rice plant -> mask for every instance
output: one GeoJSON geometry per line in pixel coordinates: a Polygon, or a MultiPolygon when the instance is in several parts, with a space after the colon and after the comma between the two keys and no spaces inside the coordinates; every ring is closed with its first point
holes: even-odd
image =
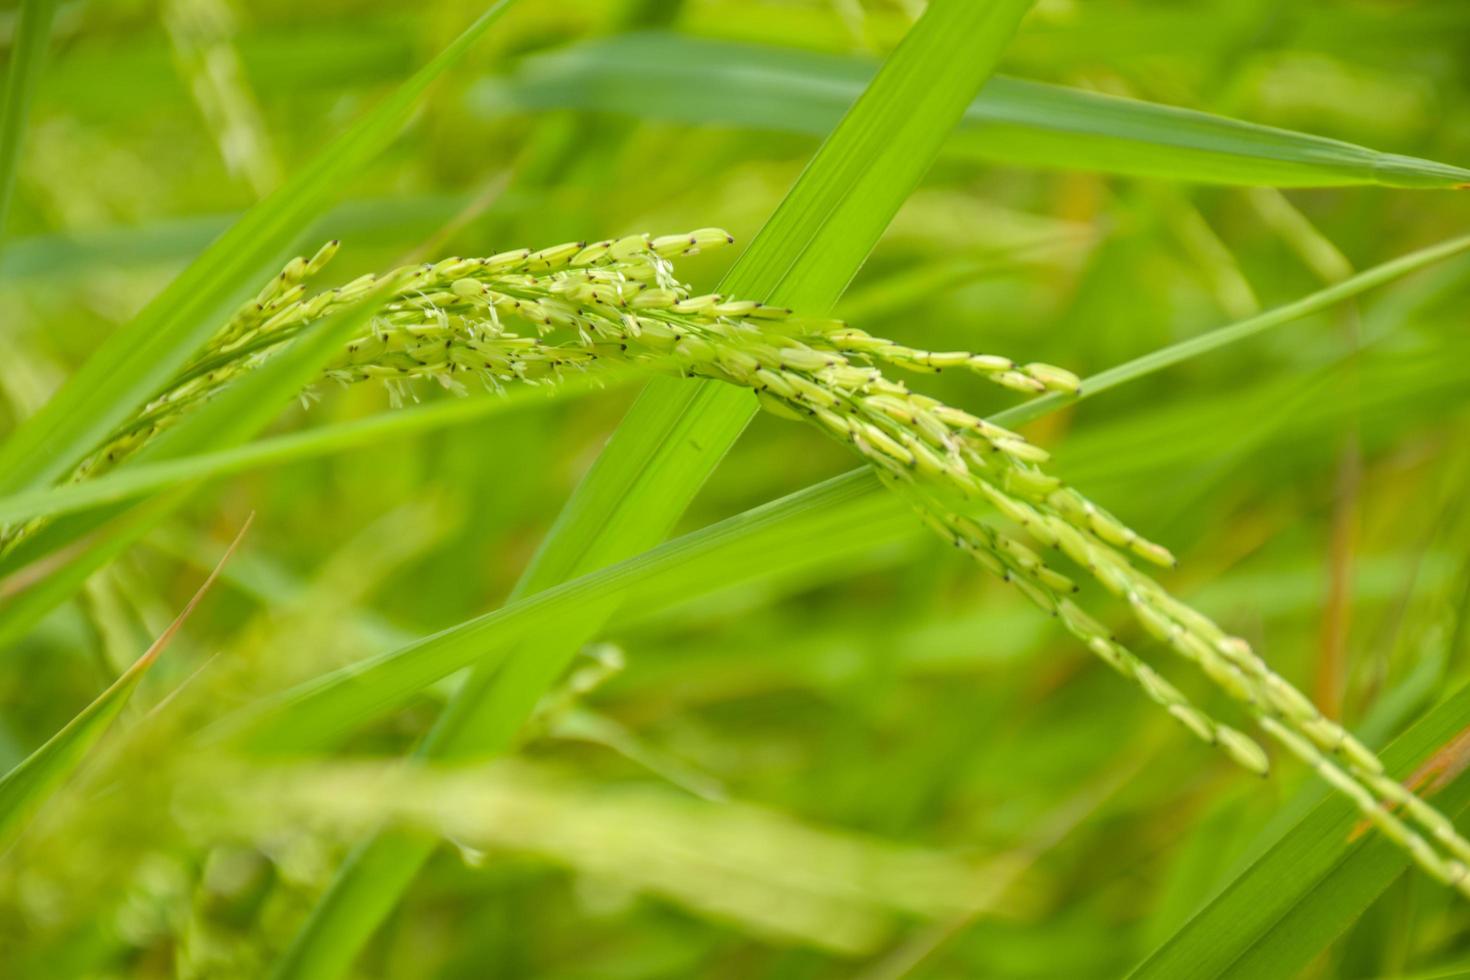
{"type": "Polygon", "coordinates": [[[0,944],[14,976],[1107,976],[1431,976],[1458,969],[1470,934],[1464,670],[1463,415],[1464,169],[1456,72],[1419,54],[1454,50],[1470,19],[1434,5],[1308,4],[1283,26],[1269,5],[1039,4],[1017,0],[845,4],[612,3],[308,10],[185,0],[109,16],[40,2],[17,9],[0,128],[0,277],[15,326],[0,375],[10,430],[0,448],[0,635],[8,654],[0,732],[0,944]],[[89,82],[100,71],[158,100],[116,100],[89,82]],[[158,58],[118,53],[144,37],[158,58]]]}

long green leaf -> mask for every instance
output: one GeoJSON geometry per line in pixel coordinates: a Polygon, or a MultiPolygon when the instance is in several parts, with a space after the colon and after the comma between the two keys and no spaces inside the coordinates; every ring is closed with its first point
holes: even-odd
{"type": "MultiPolygon", "coordinates": [[[[775,213],[721,285],[728,293],[820,311],[834,304],[902,203],[926,172],[946,136],[991,70],[1032,0],[935,0],[826,141],[775,213]]],[[[646,389],[562,514],[515,591],[518,598],[645,549],[662,539],[755,412],[750,393],[707,382],[694,385],[660,378],[646,389]]],[[[428,739],[426,750],[436,755],[488,754],[507,749],[523,721],[584,641],[594,635],[617,600],[601,596],[564,617],[548,641],[525,649],[504,668],[490,658],[477,667],[428,739]]],[[[430,853],[433,843],[406,835],[382,835],[355,852],[276,971],[277,978],[327,978],[340,976],[430,853]]]]}
{"type": "Polygon", "coordinates": [[[101,694],[49,740],[0,779],[0,845],[4,844],[12,834],[76,768],[126,704],[148,670],[167,646],[210,588],[250,527],[248,519],[214,568],[181,612],[144,653],[101,694]]]}
{"type": "MultiPolygon", "coordinates": [[[[1360,294],[1470,250],[1470,235],[1440,243],[1388,261],[1300,299],[1236,323],[1166,347],[1088,378],[1084,395],[1090,397],[1147,375],[1225,346],[1245,340],[1285,324],[1320,312],[1360,294]]],[[[1029,421],[1067,402],[1076,400],[1076,396],[1050,394],[1029,401],[1006,414],[1006,423],[1014,425],[1029,421]]]]}
{"type": "Polygon", "coordinates": [[[20,10],[3,99],[0,103],[0,235],[4,232],[9,214],[26,122],[48,46],[57,0],[23,0],[20,10]]]}
{"type": "MultiPolygon", "coordinates": [[[[12,240],[0,256],[0,275],[10,280],[32,278],[64,280],[100,266],[126,268],[182,262],[196,255],[241,219],[243,211],[161,219],[137,225],[44,233],[12,240]]],[[[435,193],[382,198],[350,199],[320,213],[300,236],[300,241],[318,243],[334,237],[365,247],[382,246],[396,248],[418,236],[429,236],[464,210],[470,199],[465,195],[435,193]]],[[[497,203],[497,212],[510,215],[527,208],[527,199],[509,193],[497,203]]]]}
{"type": "MultiPolygon", "coordinates": [[[[1378,834],[1354,834],[1361,817],[1350,802],[1335,795],[1319,805],[1131,974],[1134,979],[1209,980],[1226,977],[1255,980],[1294,977],[1410,865],[1405,852],[1378,834]]],[[[1470,688],[1463,689],[1428,714],[1383,751],[1382,759],[1395,778],[1403,778],[1435,751],[1470,727],[1470,688]]],[[[1451,816],[1462,815],[1470,805],[1470,774],[1462,774],[1433,796],[1432,803],[1451,816]]]]}
{"type": "MultiPolygon", "coordinates": [[[[1371,184],[1411,188],[1447,188],[1470,184],[1470,169],[1376,151],[1348,143],[1184,109],[1004,77],[992,78],[968,109],[945,150],[953,156],[1010,165],[1087,170],[1197,182],[1290,187],[1371,184]]],[[[524,61],[509,78],[485,81],[474,91],[474,104],[485,113],[574,107],[701,124],[717,123],[813,135],[825,133],[862,89],[874,68],[867,60],[781,48],[734,43],[663,33],[646,33],[590,42],[524,61]]]]}
{"type": "Polygon", "coordinates": [[[126,704],[155,657],[143,657],[138,660],[100,695],[43,745],[0,779],[0,843],[5,842],[77,766],[126,704]]]}
{"type": "Polygon", "coordinates": [[[395,137],[432,81],[458,61],[513,0],[499,0],[435,58],[218,239],[128,324],[111,335],[52,399],[0,447],[0,490],[8,492],[41,486],[61,476],[168,380],[258,283],[269,277],[312,219],[339,193],[344,183],[395,137]]]}

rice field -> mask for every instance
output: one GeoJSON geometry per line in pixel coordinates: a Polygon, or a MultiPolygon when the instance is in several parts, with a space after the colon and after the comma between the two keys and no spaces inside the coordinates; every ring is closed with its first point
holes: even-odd
{"type": "Polygon", "coordinates": [[[1431,0],[595,0],[426,3],[22,0],[0,12],[0,353],[0,976],[135,978],[1250,978],[1446,978],[1470,974],[1470,512],[1463,503],[1470,472],[1470,6],[1431,0]]]}

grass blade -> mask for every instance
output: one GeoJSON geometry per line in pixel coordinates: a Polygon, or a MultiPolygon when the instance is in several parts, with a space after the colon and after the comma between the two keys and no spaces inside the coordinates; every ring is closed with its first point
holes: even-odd
{"type": "Polygon", "coordinates": [[[346,180],[393,140],[430,84],[459,60],[513,0],[499,0],[436,57],[219,238],[124,327],[113,333],[55,396],[0,446],[0,492],[39,487],[60,477],[112,429],[156,392],[189,358],[257,283],[275,273],[283,256],[315,216],[334,198],[346,180]]]}
{"type": "MultiPolygon", "coordinates": [[[[1032,0],[935,0],[825,143],[722,285],[722,291],[818,311],[833,305],[891,218],[927,170],[944,139],[992,68],[1032,0]]],[[[752,416],[755,403],[748,393],[719,385],[659,379],[643,393],[563,513],[515,591],[518,597],[642,550],[661,540],[752,416]]],[[[276,971],[277,978],[327,978],[341,975],[432,850],[433,842],[402,835],[382,835],[353,855],[276,971]]],[[[525,649],[503,669],[494,661],[477,668],[429,738],[426,750],[436,755],[491,754],[509,747],[524,718],[613,606],[603,602],[580,606],[576,618],[562,619],[551,643],[525,649]]]]}
{"type": "Polygon", "coordinates": [[[26,122],[49,42],[57,0],[24,0],[20,8],[3,101],[0,105],[0,236],[4,233],[10,210],[26,122]]]}
{"type": "Polygon", "coordinates": [[[1421,249],[1388,261],[1300,299],[1239,322],[1163,348],[1088,378],[1081,396],[1043,395],[1004,413],[1004,424],[1022,424],[1080,397],[1091,397],[1139,378],[1228,345],[1248,339],[1287,323],[1318,313],[1353,297],[1470,250],[1470,236],[1464,236],[1421,249]]]}
{"type": "MultiPolygon", "coordinates": [[[[1450,188],[1470,183],[1470,169],[1376,151],[1346,142],[1264,126],[1195,111],[998,76],[990,81],[968,109],[946,148],[949,155],[980,161],[1029,167],[1077,169],[1196,182],[1290,187],[1371,184],[1410,188],[1450,188]]],[[[815,135],[826,133],[871,77],[873,64],[863,59],[649,32],[590,42],[524,61],[509,78],[486,81],[475,90],[474,105],[486,112],[572,108],[617,112],[696,124],[723,123],[752,128],[815,135]]]]}
{"type": "Polygon", "coordinates": [[[43,745],[0,779],[0,843],[4,842],[18,827],[79,764],[126,704],[148,670],[168,645],[214,583],[224,565],[234,553],[248,531],[251,521],[247,520],[214,568],[179,614],[140,657],[100,695],[43,745]]]}

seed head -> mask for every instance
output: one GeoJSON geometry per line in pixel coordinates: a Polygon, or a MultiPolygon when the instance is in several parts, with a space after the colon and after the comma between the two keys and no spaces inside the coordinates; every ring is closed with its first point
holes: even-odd
{"type": "MultiPolygon", "coordinates": [[[[193,406],[216,393],[316,321],[352,304],[385,281],[394,292],[367,329],[326,366],[323,381],[383,380],[394,404],[415,395],[414,382],[432,381],[458,392],[475,377],[493,391],[509,384],[555,384],[568,372],[632,366],[709,378],[752,389],[761,408],[787,420],[807,422],[861,454],[887,486],[910,502],[926,524],[1049,615],[1180,724],[1251,772],[1265,774],[1270,763],[1256,741],[1204,713],[1069,597],[1077,588],[1073,577],[1049,562],[1064,559],[1125,603],[1134,621],[1161,645],[1192,665],[1256,719],[1262,731],[1309,765],[1431,874],[1469,894],[1470,845],[1435,808],[1385,775],[1377,757],[1262,661],[1246,644],[1176,598],[1134,565],[1132,558],[1172,568],[1174,556],[1041,468],[1049,453],[1015,433],[918,393],[884,372],[961,370],[1015,391],[1076,393],[1081,383],[1074,373],[1051,365],[965,351],[926,351],[871,335],[852,326],[739,297],[691,294],[673,275],[671,259],[733,241],[722,229],[706,228],[679,235],[637,235],[411,266],[307,296],[307,284],[336,254],[332,241],[309,259],[296,258],[225,324],[195,362],[78,468],[73,479],[92,477],[125,458],[193,406]]],[[[40,526],[36,522],[6,531],[2,547],[13,547],[40,526]]]]}

